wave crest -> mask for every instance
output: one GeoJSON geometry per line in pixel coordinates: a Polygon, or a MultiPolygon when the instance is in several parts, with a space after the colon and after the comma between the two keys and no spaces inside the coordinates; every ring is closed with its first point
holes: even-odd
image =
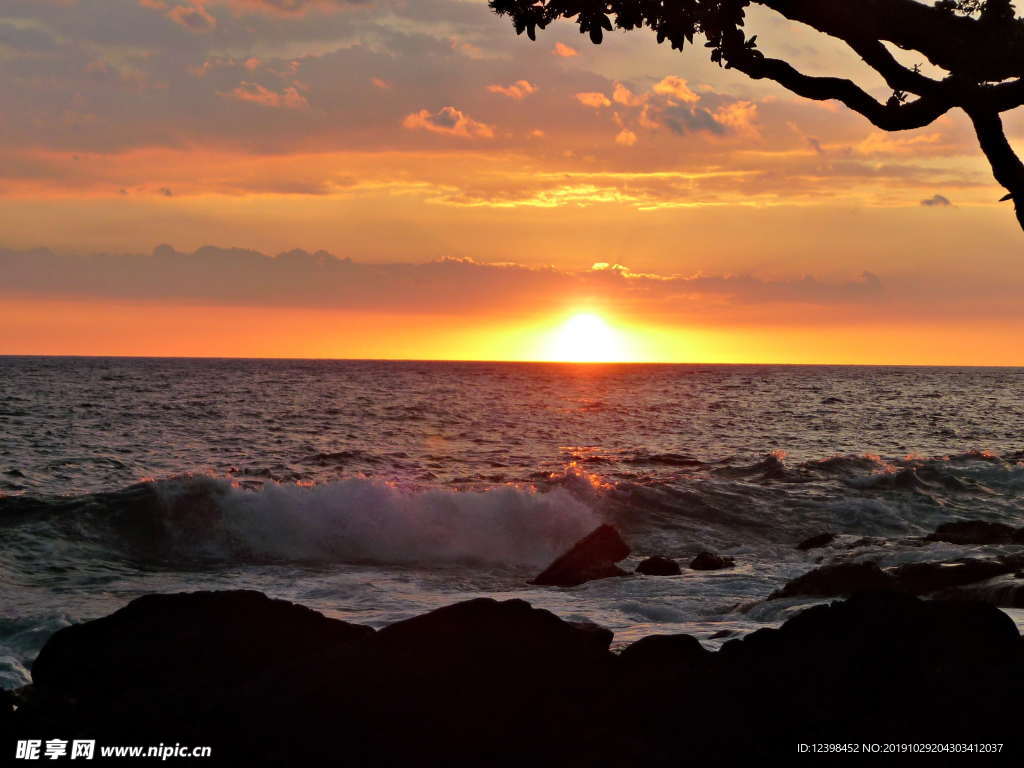
{"type": "Polygon", "coordinates": [[[198,475],[143,483],[119,491],[54,502],[45,510],[35,505],[33,517],[69,536],[107,545],[127,555],[152,559],[182,558],[203,560],[238,559],[341,562],[426,563],[466,561],[506,565],[544,566],[601,522],[597,511],[568,488],[558,487],[542,492],[530,488],[503,486],[481,491],[413,490],[365,478],[354,478],[313,486],[267,483],[257,490],[243,490],[220,478],[198,475]]]}

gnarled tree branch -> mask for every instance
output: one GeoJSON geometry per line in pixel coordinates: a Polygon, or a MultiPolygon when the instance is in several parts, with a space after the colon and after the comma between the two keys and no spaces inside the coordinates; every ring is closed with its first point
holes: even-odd
{"type": "Polygon", "coordinates": [[[958,16],[914,0],[751,0],[782,14],[786,18],[806,24],[823,33],[847,41],[851,39],[871,39],[888,41],[902,48],[919,51],[936,66],[978,81],[997,81],[1024,76],[1024,23],[1014,20],[997,23],[958,16]]]}
{"type": "Polygon", "coordinates": [[[1006,138],[999,112],[972,109],[967,112],[974,126],[980,145],[992,168],[994,177],[1008,192],[1007,197],[1013,200],[1016,216],[1022,228],[1024,228],[1024,165],[1016,154],[1006,138]]]}
{"type": "Polygon", "coordinates": [[[884,45],[878,40],[851,38],[845,41],[865,62],[881,75],[888,85],[895,90],[907,91],[920,95],[934,93],[943,87],[943,83],[923,75],[900,64],[884,45]]]}
{"type": "Polygon", "coordinates": [[[836,77],[816,77],[803,74],[785,61],[764,57],[755,51],[743,50],[727,54],[729,65],[754,79],[771,79],[796,94],[814,100],[824,100],[835,99],[867,118],[872,124],[884,130],[891,131],[907,130],[926,126],[953,107],[955,103],[942,92],[920,98],[912,102],[904,104],[882,104],[850,80],[836,77]]]}
{"type": "Polygon", "coordinates": [[[798,95],[815,100],[837,100],[886,132],[924,127],[956,106],[967,111],[997,181],[1008,190],[1008,199],[1014,199],[1018,220],[1024,229],[1024,166],[1006,140],[999,113],[1024,105],[1024,20],[1016,18],[1013,0],[946,0],[933,6],[914,0],[489,0],[494,11],[512,18],[517,31],[535,37],[536,31],[561,18],[571,19],[597,44],[615,26],[626,31],[646,26],[677,50],[693,44],[696,35],[706,38],[712,61],[736,69],[754,79],[769,79],[798,95]],[[746,8],[757,4],[846,43],[885,80],[894,93],[884,104],[847,78],[807,76],[784,60],[765,57],[744,31],[746,8]],[[885,43],[916,51],[951,74],[939,81],[901,65],[885,43]],[[906,93],[919,96],[907,102],[906,93]]]}

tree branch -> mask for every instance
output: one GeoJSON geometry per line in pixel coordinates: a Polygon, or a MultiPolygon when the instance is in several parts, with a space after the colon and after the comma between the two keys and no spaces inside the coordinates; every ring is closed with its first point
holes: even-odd
{"type": "Polygon", "coordinates": [[[944,84],[901,65],[883,44],[877,40],[851,38],[845,41],[865,62],[879,73],[891,88],[920,95],[934,93],[944,84]]]}
{"type": "Polygon", "coordinates": [[[979,87],[970,102],[983,109],[998,112],[1006,111],[1024,105],[1024,79],[1019,79],[996,85],[979,87]]]}
{"type": "Polygon", "coordinates": [[[1024,76],[1024,23],[1018,20],[1008,20],[996,23],[958,16],[914,0],[751,0],[756,3],[776,11],[787,18],[806,24],[823,33],[848,42],[852,40],[885,40],[905,49],[917,50],[934,64],[946,70],[977,81],[997,81],[1024,76]]]}
{"type": "Polygon", "coordinates": [[[974,126],[979,143],[989,162],[995,178],[1008,192],[1008,196],[1014,203],[1016,216],[1022,228],[1024,228],[1024,166],[1006,138],[999,112],[970,109],[968,114],[974,126]]]}
{"type": "Polygon", "coordinates": [[[955,105],[945,92],[941,91],[933,95],[925,96],[906,104],[882,104],[850,80],[832,77],[816,77],[803,74],[785,61],[763,57],[759,52],[743,48],[727,51],[727,64],[754,79],[771,79],[796,94],[814,100],[824,100],[835,99],[867,118],[875,126],[888,131],[908,130],[928,125],[955,105]]]}

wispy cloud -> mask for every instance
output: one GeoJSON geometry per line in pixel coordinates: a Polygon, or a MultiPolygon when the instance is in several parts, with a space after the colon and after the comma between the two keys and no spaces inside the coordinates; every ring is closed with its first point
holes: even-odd
{"type": "Polygon", "coordinates": [[[280,91],[273,91],[257,83],[244,82],[230,92],[230,97],[240,101],[276,108],[301,109],[309,106],[307,99],[301,94],[296,86],[289,86],[280,91]]]}
{"type": "Polygon", "coordinates": [[[952,202],[947,198],[940,194],[936,194],[931,197],[921,200],[920,205],[927,207],[952,207],[952,202]]]}
{"type": "Polygon", "coordinates": [[[533,84],[526,80],[519,80],[507,86],[503,86],[499,84],[492,84],[487,86],[487,90],[492,93],[500,94],[516,100],[522,100],[537,91],[537,87],[533,84]]]}
{"type": "Polygon", "coordinates": [[[405,117],[402,124],[406,128],[412,130],[420,129],[439,134],[467,138],[494,138],[494,132],[493,127],[470,117],[457,108],[450,106],[446,106],[433,113],[426,109],[421,110],[405,117]]]}
{"type": "Polygon", "coordinates": [[[271,257],[252,250],[208,247],[184,253],[164,244],[148,255],[120,254],[68,255],[44,250],[24,251],[0,250],[0,267],[7,278],[0,288],[0,296],[73,297],[142,301],[182,301],[229,305],[319,307],[407,313],[446,313],[471,309],[540,308],[570,296],[588,296],[636,314],[687,312],[712,296],[728,305],[792,304],[825,305],[872,302],[885,293],[880,278],[868,272],[854,280],[827,283],[808,276],[786,280],[767,280],[749,275],[663,275],[633,272],[620,265],[596,264],[589,270],[571,271],[506,264],[488,264],[466,259],[444,259],[423,263],[362,263],[323,252],[290,251],[271,257]]]}

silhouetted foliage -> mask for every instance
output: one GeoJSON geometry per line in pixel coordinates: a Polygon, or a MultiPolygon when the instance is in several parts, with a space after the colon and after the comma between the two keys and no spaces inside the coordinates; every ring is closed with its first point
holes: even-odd
{"type": "Polygon", "coordinates": [[[1017,18],[1012,0],[941,0],[932,6],[913,0],[490,0],[490,7],[500,15],[510,15],[517,32],[536,40],[536,31],[561,18],[573,20],[594,44],[601,44],[605,32],[646,27],[655,31],[659,44],[666,41],[680,52],[702,37],[712,61],[740,71],[754,79],[770,79],[798,95],[815,100],[836,99],[883,130],[896,131],[924,127],[954,107],[966,111],[997,181],[1009,192],[1002,200],[1013,200],[1018,221],[1024,229],[1024,166],[1005,137],[1000,114],[1024,104],[1024,20],[1017,18]],[[784,60],[767,57],[757,48],[757,35],[747,36],[744,26],[746,8],[752,4],[763,6],[847,44],[894,89],[884,104],[848,78],[807,76],[784,60]],[[917,52],[948,74],[937,80],[897,61],[885,44],[917,52]]]}

